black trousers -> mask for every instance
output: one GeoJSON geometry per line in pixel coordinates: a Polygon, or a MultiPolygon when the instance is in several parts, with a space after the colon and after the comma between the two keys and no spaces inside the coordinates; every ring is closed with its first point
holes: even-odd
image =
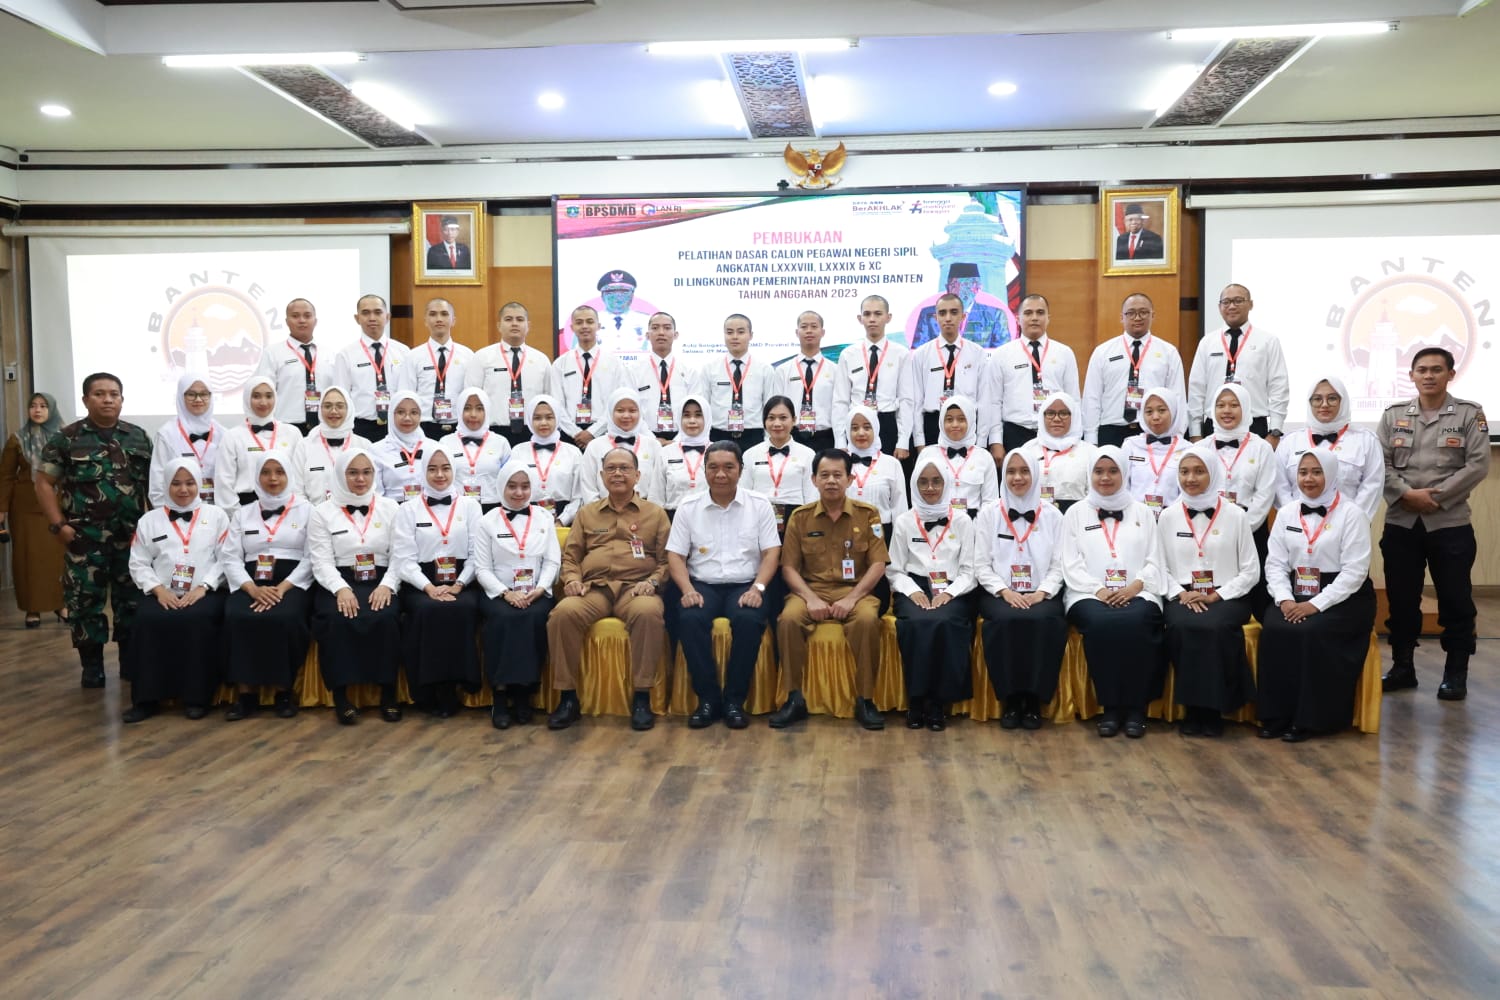
{"type": "Polygon", "coordinates": [[[815,456],[825,450],[835,447],[833,431],[829,428],[812,432],[793,431],[792,436],[793,440],[810,448],[815,456]]]}
{"type": "Polygon", "coordinates": [[[765,433],[762,428],[747,428],[741,431],[733,432],[716,428],[710,428],[710,442],[725,441],[731,441],[740,447],[742,456],[746,450],[764,441],[765,433]]]}
{"type": "Polygon", "coordinates": [[[763,598],[759,608],[739,605],[740,597],[751,587],[749,583],[716,584],[693,580],[693,586],[703,598],[703,605],[689,608],[678,607],[676,631],[695,693],[699,699],[718,707],[727,701],[742,705],[746,700],[768,619],[768,602],[763,598]],[[731,647],[723,686],[721,691],[713,650],[712,633],[714,618],[728,617],[731,630],[731,647]]]}
{"type": "Polygon", "coordinates": [[[1438,596],[1441,646],[1446,652],[1474,653],[1476,610],[1472,597],[1471,572],[1478,548],[1473,529],[1469,524],[1428,531],[1419,518],[1412,529],[1386,523],[1379,546],[1385,563],[1385,579],[1390,614],[1386,621],[1390,645],[1393,649],[1408,650],[1417,646],[1421,623],[1420,605],[1425,571],[1430,572],[1438,596]]]}
{"type": "MultiPolygon", "coordinates": [[[[1252,417],[1249,428],[1252,433],[1264,438],[1268,432],[1268,422],[1265,416],[1252,417]]],[[[1214,433],[1213,419],[1209,418],[1202,421],[1200,430],[1203,437],[1208,437],[1214,433]]],[[[1208,404],[1212,408],[1212,400],[1208,404]]]]}
{"type": "Polygon", "coordinates": [[[458,425],[454,423],[441,423],[424,420],[420,425],[425,436],[430,440],[439,441],[445,436],[454,432],[458,425]]]}
{"type": "Polygon", "coordinates": [[[524,422],[501,424],[491,424],[491,431],[504,437],[512,448],[531,440],[531,432],[524,422]]]}
{"type": "Polygon", "coordinates": [[[1139,422],[1133,422],[1127,425],[1101,424],[1098,429],[1098,445],[1103,446],[1110,445],[1119,446],[1129,437],[1142,431],[1139,422]]]}
{"type": "Polygon", "coordinates": [[[1002,421],[1002,444],[1007,454],[1037,437],[1038,429],[1007,421],[1002,421]]]}
{"type": "Polygon", "coordinates": [[[354,417],[354,433],[373,443],[383,440],[387,435],[389,422],[358,417],[354,417]]]}

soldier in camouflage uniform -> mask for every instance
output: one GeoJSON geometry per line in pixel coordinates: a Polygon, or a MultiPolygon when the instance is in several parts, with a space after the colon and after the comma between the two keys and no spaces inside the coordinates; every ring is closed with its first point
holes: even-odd
{"type": "Polygon", "coordinates": [[[134,528],[147,507],[148,480],[152,449],[150,438],[141,427],[119,420],[123,399],[122,382],[110,373],[95,373],[84,379],[82,400],[88,416],[62,428],[45,446],[36,480],[38,500],[49,523],[49,530],[66,548],[64,592],[71,619],[72,641],[80,656],[83,688],[102,688],[105,684],[103,653],[110,632],[105,613],[106,598],[113,605],[114,640],[122,646],[128,642],[139,593],[128,573],[128,559],[134,528]]]}

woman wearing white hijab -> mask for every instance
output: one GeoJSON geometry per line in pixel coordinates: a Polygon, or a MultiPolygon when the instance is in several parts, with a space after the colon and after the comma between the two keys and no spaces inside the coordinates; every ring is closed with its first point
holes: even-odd
{"type": "Polygon", "coordinates": [[[1361,673],[1375,616],[1375,593],[1367,572],[1371,556],[1370,525],[1363,509],[1342,492],[1336,480],[1341,464],[1335,454],[1319,449],[1305,453],[1296,466],[1300,499],[1279,509],[1266,563],[1267,583],[1273,603],[1265,612],[1259,651],[1257,710],[1261,720],[1260,737],[1300,742],[1314,735],[1342,730],[1352,722],[1355,691],[1361,673]]]}
{"type": "Polygon", "coordinates": [[[1068,630],[1063,600],[1062,536],[1065,518],[1058,508],[1041,500],[1040,474],[1037,461],[1025,446],[1006,455],[1002,468],[1002,497],[982,508],[976,523],[975,572],[980,592],[979,604],[987,670],[996,695],[1004,703],[1000,723],[1003,729],[1039,729],[1042,721],[1041,708],[1055,696],[1068,630]]]}
{"type": "Polygon", "coordinates": [[[1281,473],[1273,446],[1249,430],[1251,423],[1248,392],[1239,383],[1225,383],[1210,402],[1212,434],[1196,446],[1214,456],[1224,472],[1223,496],[1246,511],[1261,570],[1250,599],[1253,615],[1258,618],[1269,600],[1263,569],[1267,551],[1268,528],[1267,517],[1276,502],[1281,473]]]}
{"type": "Polygon", "coordinates": [[[376,492],[377,473],[374,458],[365,447],[340,452],[335,467],[335,483],[330,501],[316,508],[309,533],[308,548],[319,590],[313,594],[313,634],[319,645],[319,666],[325,683],[333,692],[337,722],[344,725],[354,725],[359,717],[348,697],[347,685],[370,683],[381,685],[381,715],[385,722],[397,722],[403,716],[395,698],[401,632],[398,605],[394,598],[400,588],[400,575],[390,559],[398,504],[376,492]]]}
{"type": "Polygon", "coordinates": [[[373,445],[368,440],[354,433],[354,418],[350,406],[348,389],[334,384],[324,389],[320,398],[317,424],[304,439],[302,451],[301,478],[303,495],[315,506],[331,498],[335,482],[334,472],[338,454],[356,448],[370,449],[373,445]]]}
{"type": "Polygon", "coordinates": [[[166,465],[170,459],[178,457],[193,458],[200,470],[200,499],[206,504],[216,503],[215,479],[217,458],[226,433],[225,428],[213,418],[214,399],[204,375],[188,373],[179,377],[174,401],[178,416],[159,427],[155,436],[149,479],[148,495],[153,506],[162,506],[166,501],[166,465]]]}
{"type": "Polygon", "coordinates": [[[639,401],[635,390],[629,387],[619,387],[610,394],[606,414],[606,433],[590,441],[583,453],[583,467],[580,484],[583,504],[602,498],[606,493],[601,474],[604,456],[616,446],[633,451],[641,474],[635,492],[644,499],[654,499],[651,491],[656,481],[662,447],[648,430],[642,426],[639,401]]]}
{"type": "Polygon", "coordinates": [[[560,569],[561,551],[552,514],[529,501],[533,487],[529,470],[514,467],[502,486],[502,505],[484,516],[474,538],[475,577],[489,599],[481,602],[485,674],[494,694],[490,720],[497,730],[532,722],[531,699],[548,656],[546,622],[554,603],[553,587],[560,569]]]}
{"type": "Polygon", "coordinates": [[[277,401],[274,382],[269,376],[255,375],[243,386],[242,397],[245,419],[227,428],[218,456],[218,478],[220,485],[215,497],[217,505],[233,513],[238,507],[256,503],[256,473],[254,456],[260,453],[273,453],[279,455],[294,492],[300,491],[300,477],[302,433],[297,425],[276,420],[274,416],[277,401]]]}
{"type": "Polygon", "coordinates": [[[994,460],[988,449],[977,444],[976,406],[969,397],[959,394],[950,397],[942,407],[939,417],[939,442],[924,447],[916,458],[917,467],[933,460],[946,465],[954,484],[952,495],[952,509],[974,519],[982,505],[998,498],[999,494],[998,478],[994,460]]]}
{"type": "Polygon", "coordinates": [[[1223,731],[1223,716],[1254,700],[1254,682],[1244,650],[1243,627],[1252,613],[1251,595],[1261,575],[1247,514],[1223,495],[1223,468],[1211,450],[1190,449],[1178,463],[1180,497],[1161,514],[1158,527],[1163,557],[1167,655],[1175,667],[1175,700],[1184,708],[1181,735],[1219,737],[1223,731]]]}
{"type": "Polygon", "coordinates": [[[847,496],[872,504],[880,511],[881,520],[888,537],[894,519],[909,508],[906,484],[900,462],[894,456],[881,452],[878,414],[874,409],[863,405],[855,405],[849,409],[844,434],[853,463],[847,496]]]}
{"type": "Polygon", "coordinates": [[[560,525],[570,525],[579,505],[583,464],[582,452],[574,445],[561,441],[557,420],[560,404],[556,398],[547,394],[536,394],[526,401],[526,424],[531,433],[530,439],[515,446],[508,465],[523,467],[529,470],[533,487],[531,502],[553,514],[560,525]]]}
{"type": "Polygon", "coordinates": [[[973,520],[950,509],[954,484],[950,469],[929,449],[927,462],[919,460],[911,478],[912,508],[896,517],[889,536],[886,578],[890,585],[908,698],[907,728],[943,731],[950,704],[972,697],[971,650],[974,632],[973,520]]]}
{"type": "Polygon", "coordinates": [[[400,390],[392,394],[389,427],[386,437],[368,449],[378,462],[379,487],[382,495],[401,504],[420,496],[422,487],[420,468],[423,457],[440,446],[426,437],[421,425],[421,399],[411,390],[400,390]]]}
{"type": "Polygon", "coordinates": [[[314,507],[294,491],[288,478],[287,459],[280,454],[264,450],[253,454],[256,503],[242,505],[232,519],[224,551],[224,571],[231,591],[225,610],[227,681],[238,686],[240,696],[226,709],[226,721],[238,721],[255,712],[260,704],[256,688],[263,685],[276,688],[275,707],[278,717],[291,718],[297,711],[292,690],[310,644],[310,588],[313,581],[312,565],[307,553],[307,540],[314,507]]]}
{"type": "Polygon", "coordinates": [[[1175,500],[1178,492],[1176,468],[1183,454],[1191,445],[1186,436],[1186,410],[1179,392],[1167,387],[1155,387],[1148,390],[1143,397],[1140,418],[1143,431],[1126,439],[1120,446],[1127,463],[1127,488],[1133,497],[1148,506],[1158,517],[1166,506],[1175,500]]]}
{"type": "Polygon", "coordinates": [[[477,500],[460,496],[449,455],[441,449],[431,449],[422,459],[418,470],[424,487],[419,498],[402,505],[397,517],[392,554],[393,567],[406,585],[400,598],[405,617],[402,629],[403,658],[408,682],[418,702],[437,718],[448,718],[459,710],[457,684],[476,691],[479,680],[479,664],[475,641],[478,618],[479,590],[470,586],[476,572],[471,548],[483,513],[477,500]]]}
{"type": "Polygon", "coordinates": [[[1346,500],[1360,507],[1368,520],[1373,520],[1382,497],[1384,482],[1384,455],[1379,441],[1372,432],[1351,424],[1351,397],[1343,381],[1335,376],[1329,375],[1316,380],[1308,391],[1307,429],[1288,433],[1276,451],[1281,473],[1277,494],[1277,507],[1283,507],[1300,499],[1297,470],[1300,457],[1312,449],[1329,451],[1339,459],[1339,469],[1335,484],[1346,500]]]}
{"type": "Polygon", "coordinates": [[[486,393],[480,387],[462,389],[457,398],[458,425],[454,432],[443,437],[438,444],[449,454],[454,470],[457,489],[462,496],[478,501],[483,511],[488,512],[500,504],[500,473],[511,453],[510,443],[503,435],[491,432],[488,413],[491,405],[486,393]]]}
{"type": "Polygon", "coordinates": [[[708,394],[691,392],[673,400],[674,418],[678,432],[671,442],[662,446],[656,468],[656,480],[647,493],[670,513],[674,513],[685,499],[708,488],[704,464],[706,447],[710,443],[711,413],[708,394]]]}
{"type": "Polygon", "coordinates": [[[1098,447],[1088,497],[1067,512],[1063,537],[1063,564],[1068,619],[1082,634],[1089,672],[1104,713],[1098,725],[1099,736],[1109,738],[1124,730],[1128,738],[1142,738],[1146,733],[1146,707],[1161,694],[1165,671],[1160,592],[1164,586],[1155,512],[1131,496],[1125,485],[1126,459],[1118,446],[1098,447]]]}
{"type": "Polygon", "coordinates": [[[142,515],[132,540],[129,562],[130,576],[142,593],[128,643],[121,644],[125,654],[122,675],[131,681],[131,707],[121,716],[125,723],[138,723],[155,714],[161,699],[181,698],[189,719],[204,718],[221,681],[223,593],[222,551],[229,523],[225,511],[201,501],[199,468],[193,457],[168,457],[163,468],[165,492],[161,506],[142,515]]]}
{"type": "Polygon", "coordinates": [[[1075,503],[1087,495],[1095,446],[1082,440],[1081,408],[1077,400],[1066,392],[1055,392],[1048,395],[1039,412],[1037,436],[1019,449],[1036,462],[1038,473],[1039,499],[1065,513],[1075,503]]]}

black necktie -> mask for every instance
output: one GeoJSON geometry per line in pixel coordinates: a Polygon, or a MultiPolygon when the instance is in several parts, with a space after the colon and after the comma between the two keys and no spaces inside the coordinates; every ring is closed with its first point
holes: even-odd
{"type": "Polygon", "coordinates": [[[315,367],[315,363],[312,344],[305,344],[300,347],[306,361],[305,374],[305,386],[309,389],[316,389],[316,383],[314,373],[315,367]]]}
{"type": "Polygon", "coordinates": [[[779,447],[768,447],[768,455],[776,455],[789,456],[789,445],[785,446],[779,447]]]}
{"type": "Polygon", "coordinates": [[[683,453],[694,452],[703,453],[705,449],[705,445],[699,445],[685,444],[680,446],[683,453]]]}
{"type": "Polygon", "coordinates": [[[442,395],[445,391],[445,379],[447,363],[446,360],[446,347],[441,345],[438,349],[435,392],[442,395]]]}
{"type": "Polygon", "coordinates": [[[967,457],[969,449],[962,447],[949,447],[946,449],[948,458],[967,457]]]}
{"type": "Polygon", "coordinates": [[[188,434],[188,442],[205,441],[209,440],[211,435],[211,431],[206,432],[188,434]]]}
{"type": "Polygon", "coordinates": [[[184,511],[168,510],[169,521],[176,520],[191,521],[195,512],[191,510],[184,511]]]}
{"type": "Polygon", "coordinates": [[[946,516],[935,520],[923,522],[924,530],[929,531],[935,528],[948,525],[950,519],[946,516]]]}
{"type": "Polygon", "coordinates": [[[329,438],[325,437],[324,439],[326,444],[333,447],[339,447],[344,444],[345,438],[329,438]]]}
{"type": "Polygon", "coordinates": [[[613,439],[613,442],[616,447],[621,447],[628,446],[633,448],[636,442],[636,436],[620,436],[613,439]]]}
{"type": "Polygon", "coordinates": [[[532,446],[534,451],[546,450],[555,452],[557,445],[556,443],[541,443],[533,442],[532,446]]]}
{"type": "Polygon", "coordinates": [[[268,520],[280,514],[285,510],[285,505],[272,509],[268,509],[262,508],[260,512],[263,520],[268,520]]]}
{"type": "Polygon", "coordinates": [[[1172,436],[1161,436],[1146,434],[1146,440],[1148,444],[1170,444],[1173,440],[1172,436]]]}
{"type": "Polygon", "coordinates": [[[1107,519],[1113,519],[1119,522],[1123,522],[1123,510],[1099,510],[1098,515],[1101,522],[1107,519]]]}
{"type": "Polygon", "coordinates": [[[1040,345],[1039,339],[1030,341],[1029,347],[1034,361],[1034,365],[1032,369],[1032,380],[1034,385],[1040,385],[1042,381],[1040,345]]]}
{"type": "Polygon", "coordinates": [[[519,377],[519,371],[521,367],[520,354],[519,347],[511,347],[511,374],[513,385],[519,377]]]}
{"type": "Polygon", "coordinates": [[[381,342],[377,341],[373,343],[373,351],[374,365],[377,389],[386,389],[386,380],[383,363],[383,346],[381,342]]]}
{"type": "Polygon", "coordinates": [[[876,389],[877,371],[879,364],[880,354],[878,348],[873,345],[870,348],[870,358],[867,371],[867,392],[872,392],[876,389]]]}
{"type": "Polygon", "coordinates": [[[482,436],[466,436],[461,436],[461,442],[464,444],[483,444],[486,439],[482,436]]]}
{"type": "Polygon", "coordinates": [[[1312,434],[1311,436],[1314,446],[1323,442],[1337,442],[1339,435],[1337,432],[1323,434],[1312,434]]]}
{"type": "MultiPolygon", "coordinates": [[[[1128,375],[1128,386],[1138,385],[1139,376],[1138,369],[1140,360],[1141,340],[1133,340],[1131,351],[1131,369],[1128,375]]],[[[1123,412],[1126,423],[1135,422],[1137,410],[1127,402],[1123,412]]]]}
{"type": "Polygon", "coordinates": [[[428,506],[441,505],[450,505],[453,499],[448,496],[436,497],[429,495],[425,498],[428,506]]]}
{"type": "Polygon", "coordinates": [[[734,369],[732,377],[732,396],[733,402],[738,403],[741,401],[743,392],[741,367],[742,363],[739,359],[732,362],[734,369]]]}
{"type": "Polygon", "coordinates": [[[1303,515],[1314,514],[1325,517],[1327,513],[1327,506],[1316,506],[1305,504],[1301,504],[1301,512],[1303,515]]]}
{"type": "Polygon", "coordinates": [[[1229,341],[1229,355],[1226,359],[1226,379],[1231,378],[1235,372],[1239,341],[1242,331],[1240,327],[1232,327],[1228,329],[1229,341]]]}
{"type": "Polygon", "coordinates": [[[1185,507],[1189,518],[1200,516],[1207,518],[1211,518],[1214,513],[1215,508],[1203,508],[1185,507]]]}
{"type": "MultiPolygon", "coordinates": [[[[659,361],[659,379],[664,397],[668,390],[668,381],[669,375],[667,362],[663,359],[659,361]]],[[[739,362],[735,362],[736,368],[736,375],[738,375],[738,370],[739,362]]]]}
{"type": "Polygon", "coordinates": [[[1220,449],[1229,448],[1234,449],[1239,447],[1240,441],[1239,439],[1235,439],[1231,440],[1216,440],[1216,448],[1220,449]]]}
{"type": "Polygon", "coordinates": [[[954,387],[956,373],[955,368],[955,361],[957,345],[953,344],[946,344],[945,347],[948,353],[948,359],[944,369],[944,391],[951,391],[954,387]]]}
{"type": "Polygon", "coordinates": [[[810,405],[812,400],[813,378],[813,368],[814,362],[810,359],[804,359],[805,373],[803,383],[803,404],[810,405]]]}
{"type": "Polygon", "coordinates": [[[851,455],[852,464],[870,466],[872,463],[872,456],[851,455]]]}
{"type": "MultiPolygon", "coordinates": [[[[583,366],[581,376],[586,382],[588,380],[591,364],[591,353],[586,351],[582,353],[582,360],[583,366]]],[[[584,395],[588,395],[587,391],[585,391],[584,395]]]]}
{"type": "Polygon", "coordinates": [[[256,434],[273,431],[275,427],[274,421],[258,424],[250,424],[249,428],[251,432],[256,434]]]}
{"type": "Polygon", "coordinates": [[[1013,522],[1020,520],[1025,520],[1034,524],[1036,514],[1034,510],[1031,510],[1023,512],[1015,509],[1007,509],[1007,517],[1013,522]]]}
{"type": "Polygon", "coordinates": [[[369,512],[369,505],[346,505],[345,508],[348,513],[364,515],[369,512]]]}

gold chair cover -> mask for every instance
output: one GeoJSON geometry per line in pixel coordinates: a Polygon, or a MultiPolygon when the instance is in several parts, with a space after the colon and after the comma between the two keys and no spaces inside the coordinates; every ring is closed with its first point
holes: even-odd
{"type": "MultiPolygon", "coordinates": [[[[768,626],[763,635],[745,706],[746,712],[753,715],[773,712],[785,697],[785,692],[778,690],[780,677],[771,630],[768,626]]],[[[691,714],[697,706],[697,698],[692,688],[683,653],[679,646],[674,660],[670,689],[670,714],[686,716],[691,714]]],[[[732,638],[728,617],[713,620],[712,643],[720,684],[724,681],[732,638]]]]}

